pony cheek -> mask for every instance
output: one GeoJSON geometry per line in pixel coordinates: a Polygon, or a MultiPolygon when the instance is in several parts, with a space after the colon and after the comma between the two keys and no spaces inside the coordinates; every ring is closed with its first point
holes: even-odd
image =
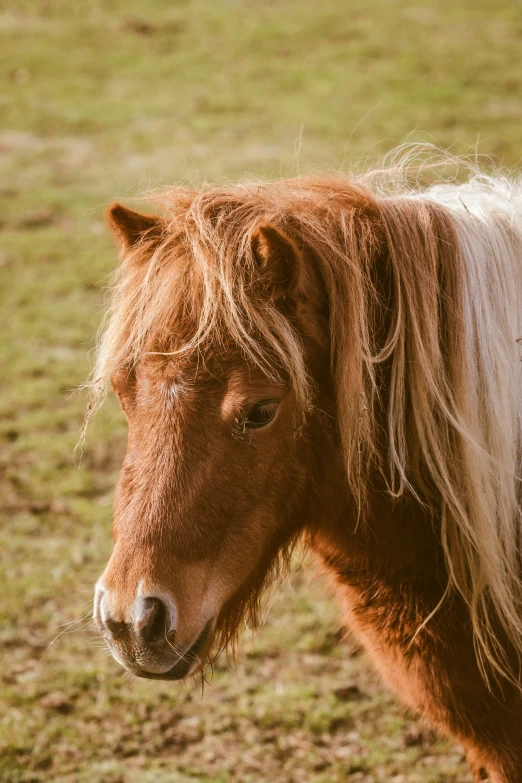
{"type": "Polygon", "coordinates": [[[227,601],[267,557],[267,552],[274,548],[272,544],[275,525],[271,525],[265,520],[261,522],[253,517],[243,523],[240,528],[236,527],[225,536],[220,556],[214,562],[210,582],[223,600],[227,601]]]}

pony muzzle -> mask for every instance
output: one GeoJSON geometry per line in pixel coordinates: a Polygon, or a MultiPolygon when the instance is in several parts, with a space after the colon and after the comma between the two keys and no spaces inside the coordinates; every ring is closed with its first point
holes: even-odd
{"type": "Polygon", "coordinates": [[[155,679],[180,679],[189,675],[201,666],[211,641],[214,628],[214,619],[207,620],[200,631],[186,641],[177,639],[177,610],[172,597],[160,591],[145,591],[141,583],[133,601],[124,602],[100,580],[95,589],[93,617],[115,660],[136,676],[155,679]]]}

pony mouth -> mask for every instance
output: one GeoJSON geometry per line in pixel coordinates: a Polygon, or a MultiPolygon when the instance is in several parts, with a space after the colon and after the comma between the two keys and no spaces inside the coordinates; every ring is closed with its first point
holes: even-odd
{"type": "Polygon", "coordinates": [[[182,653],[174,665],[167,671],[160,673],[155,673],[142,670],[133,669],[132,674],[141,678],[160,680],[177,680],[185,678],[196,670],[199,666],[203,666],[203,656],[208,645],[213,627],[213,620],[211,619],[206,624],[198,636],[189,648],[182,653]]]}

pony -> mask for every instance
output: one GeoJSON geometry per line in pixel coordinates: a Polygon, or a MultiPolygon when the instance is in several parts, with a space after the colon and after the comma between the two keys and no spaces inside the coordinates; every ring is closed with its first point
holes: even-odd
{"type": "Polygon", "coordinates": [[[332,574],[349,624],[385,680],[406,703],[463,746],[475,781],[522,783],[522,590],[520,480],[522,431],[520,338],[522,334],[522,181],[501,172],[490,176],[471,166],[464,178],[433,175],[411,179],[400,165],[360,176],[331,174],[233,186],[173,187],[149,195],[154,214],[143,214],[115,203],[107,209],[107,221],[121,251],[98,344],[86,422],[112,385],[128,420],[128,445],[115,496],[112,555],[95,589],[94,617],[115,659],[135,676],[173,681],[194,673],[217,650],[233,643],[242,620],[257,621],[261,592],[283,569],[297,541],[305,541],[332,574]]]}

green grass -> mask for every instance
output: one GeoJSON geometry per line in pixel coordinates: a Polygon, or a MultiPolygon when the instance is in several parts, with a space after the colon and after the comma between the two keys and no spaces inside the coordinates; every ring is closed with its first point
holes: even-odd
{"type": "Polygon", "coordinates": [[[0,675],[0,781],[56,781],[64,783],[164,783],[255,781],[329,783],[340,781],[432,783],[469,781],[460,751],[415,722],[385,690],[352,644],[338,642],[341,614],[321,579],[311,582],[311,565],[299,568],[279,594],[254,645],[246,634],[236,670],[220,660],[209,687],[130,681],[99,647],[92,627],[78,623],[50,643],[72,621],[89,611],[92,586],[110,551],[111,499],[125,440],[124,420],[111,400],[91,427],[81,467],[73,459],[85,398],[70,391],[83,381],[102,304],[101,290],[116,256],[102,222],[104,204],[165,182],[288,175],[319,168],[350,169],[364,154],[373,159],[405,139],[429,139],[460,151],[478,143],[479,152],[498,156],[505,165],[516,165],[522,153],[520,137],[522,73],[519,66],[522,23],[517,4],[492,0],[387,1],[285,0],[249,3],[244,0],[83,0],[1,0],[0,5],[0,232],[0,486],[2,594],[0,624],[3,663],[0,675]]]}

